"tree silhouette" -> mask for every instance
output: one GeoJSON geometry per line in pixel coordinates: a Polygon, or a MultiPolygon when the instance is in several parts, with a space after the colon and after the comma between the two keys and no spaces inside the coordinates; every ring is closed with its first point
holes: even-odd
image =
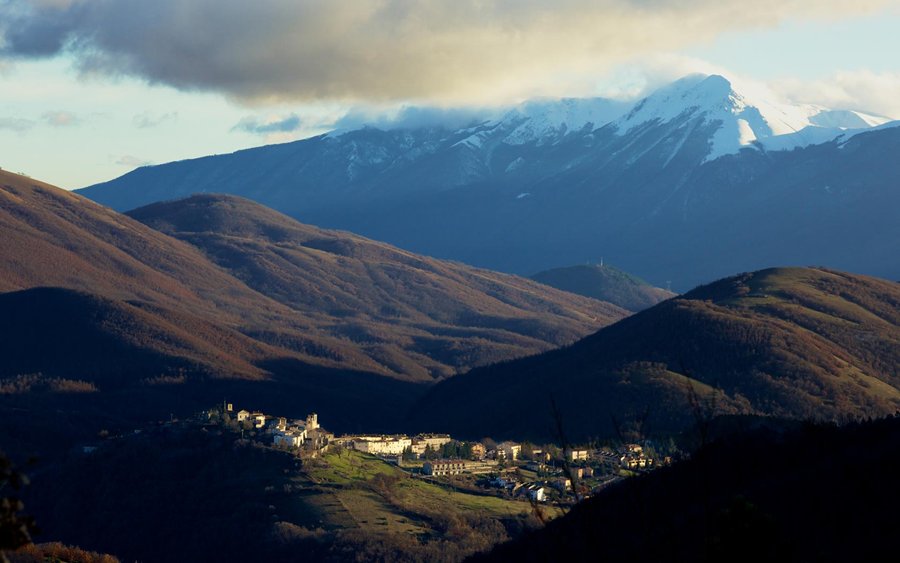
{"type": "Polygon", "coordinates": [[[4,454],[0,453],[0,495],[4,495],[0,499],[0,561],[4,562],[8,561],[4,553],[31,543],[31,535],[37,532],[34,518],[20,514],[24,507],[22,501],[14,494],[29,483],[28,478],[16,468],[4,454]]]}

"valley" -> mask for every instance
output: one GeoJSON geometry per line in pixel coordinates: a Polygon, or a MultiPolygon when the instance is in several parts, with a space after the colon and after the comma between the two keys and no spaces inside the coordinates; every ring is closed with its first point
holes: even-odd
{"type": "Polygon", "coordinates": [[[0,0],[0,563],[230,562],[423,563],[566,561],[831,562],[894,560],[900,516],[900,131],[899,12],[892,2],[581,2],[210,2],[202,0],[0,0]]]}

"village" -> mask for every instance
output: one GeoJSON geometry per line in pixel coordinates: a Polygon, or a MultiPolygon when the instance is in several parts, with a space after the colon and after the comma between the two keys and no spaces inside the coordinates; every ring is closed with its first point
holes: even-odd
{"type": "Polygon", "coordinates": [[[235,412],[232,404],[224,403],[206,413],[206,417],[237,425],[244,437],[268,446],[292,452],[301,459],[317,458],[326,452],[345,449],[375,456],[417,478],[443,483],[459,489],[510,498],[521,497],[533,503],[553,503],[571,504],[588,498],[614,482],[671,463],[670,456],[657,457],[650,442],[624,444],[618,447],[587,447],[547,445],[539,447],[529,443],[457,440],[447,434],[392,435],[374,434],[352,434],[337,436],[323,428],[316,413],[311,413],[303,419],[293,419],[242,409],[235,412]]]}

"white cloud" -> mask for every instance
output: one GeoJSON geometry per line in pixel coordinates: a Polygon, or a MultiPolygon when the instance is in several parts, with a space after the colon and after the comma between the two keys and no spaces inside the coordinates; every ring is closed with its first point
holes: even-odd
{"type": "Polygon", "coordinates": [[[773,83],[773,88],[795,101],[822,105],[830,108],[850,109],[868,112],[900,120],[900,72],[874,72],[866,70],[838,72],[829,77],[812,81],[804,81],[793,79],[783,79],[773,83]]]}
{"type": "Polygon", "coordinates": [[[133,117],[132,122],[135,127],[142,129],[156,127],[165,123],[178,120],[178,112],[156,113],[145,111],[133,117]]]}
{"type": "Polygon", "coordinates": [[[131,155],[120,155],[118,156],[111,156],[109,159],[118,165],[130,168],[136,168],[152,164],[151,161],[131,155]]]}

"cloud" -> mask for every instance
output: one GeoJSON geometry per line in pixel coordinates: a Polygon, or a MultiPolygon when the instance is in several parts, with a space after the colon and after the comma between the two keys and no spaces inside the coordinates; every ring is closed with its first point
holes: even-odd
{"type": "Polygon", "coordinates": [[[596,76],[633,56],[707,41],[726,31],[772,26],[790,17],[813,18],[859,13],[888,4],[888,0],[772,0],[739,3],[716,0],[385,0],[367,2],[306,0],[160,0],[7,0],[9,8],[0,32],[1,57],[46,57],[65,52],[74,56],[82,72],[106,75],[133,75],[186,90],[218,91],[248,102],[335,100],[350,102],[428,101],[445,104],[465,102],[494,103],[538,95],[574,94],[574,86],[587,87],[586,76],[596,76]]]}
{"type": "Polygon", "coordinates": [[[71,112],[63,111],[49,111],[42,114],[41,119],[46,123],[54,127],[67,127],[76,125],[81,122],[80,118],[71,112]]]}
{"type": "Polygon", "coordinates": [[[242,131],[255,134],[267,135],[281,133],[290,133],[296,131],[301,128],[302,122],[299,116],[293,113],[283,117],[274,117],[266,119],[262,119],[255,117],[246,117],[241,119],[236,125],[232,127],[232,131],[242,131]]]}
{"type": "Polygon", "coordinates": [[[34,121],[22,118],[0,118],[0,130],[6,129],[7,130],[11,130],[18,133],[22,133],[28,131],[36,125],[34,121]]]}
{"type": "Polygon", "coordinates": [[[111,156],[110,158],[115,164],[131,168],[136,168],[153,164],[152,162],[132,155],[121,155],[119,156],[111,156]]]}
{"type": "Polygon", "coordinates": [[[792,79],[785,79],[773,82],[773,88],[789,98],[799,102],[817,104],[832,108],[858,110],[896,119],[900,119],[900,72],[876,72],[862,70],[838,72],[827,78],[814,81],[803,81],[792,79]]]}
{"type": "Polygon", "coordinates": [[[178,116],[178,112],[171,112],[160,114],[156,114],[146,111],[134,116],[132,120],[135,127],[140,128],[150,128],[158,126],[168,122],[177,120],[178,116]]]}

